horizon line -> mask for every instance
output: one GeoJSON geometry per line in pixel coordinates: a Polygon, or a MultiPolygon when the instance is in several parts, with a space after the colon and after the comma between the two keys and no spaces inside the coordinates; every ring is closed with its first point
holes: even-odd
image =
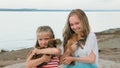
{"type": "MultiPolygon", "coordinates": [[[[17,9],[5,8],[0,8],[0,13],[1,11],[5,11],[8,12],[6,11],[19,12],[27,12],[25,11],[30,12],[70,12],[72,10],[68,9],[36,9],[22,8],[17,9]]],[[[82,11],[89,12],[120,12],[120,10],[84,10],[82,11]]]]}

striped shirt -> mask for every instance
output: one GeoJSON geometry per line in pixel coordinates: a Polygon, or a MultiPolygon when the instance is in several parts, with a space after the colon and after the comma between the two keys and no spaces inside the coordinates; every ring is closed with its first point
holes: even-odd
{"type": "Polygon", "coordinates": [[[51,59],[51,61],[47,63],[48,64],[38,68],[58,68],[59,60],[59,58],[57,57],[53,57],[53,59],[51,59]]]}

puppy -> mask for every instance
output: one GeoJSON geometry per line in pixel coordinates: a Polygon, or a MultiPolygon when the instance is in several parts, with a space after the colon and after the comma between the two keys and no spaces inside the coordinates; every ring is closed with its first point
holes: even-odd
{"type": "MultiPolygon", "coordinates": [[[[78,33],[74,33],[68,41],[65,47],[65,52],[67,48],[68,49],[70,50],[70,56],[74,55],[73,54],[73,51],[71,47],[74,43],[75,44],[82,49],[83,49],[83,45],[85,44],[85,39],[84,41],[83,34],[81,33],[76,34],[78,33]],[[76,41],[77,41],[77,42],[76,43],[76,41]]],[[[71,61],[70,65],[74,65],[76,63],[72,62],[71,61]]]]}
{"type": "MultiPolygon", "coordinates": [[[[62,44],[60,43],[62,43],[60,39],[52,39],[48,41],[48,47],[46,48],[56,48],[62,44]]],[[[45,54],[37,54],[33,55],[32,59],[36,59],[41,57],[45,54]]],[[[43,62],[43,63],[38,65],[37,67],[41,67],[47,64],[47,62],[43,62]]],[[[51,60],[55,55],[46,54],[44,55],[51,56],[51,60]]],[[[43,49],[45,48],[38,47],[38,49],[43,49]]]]}

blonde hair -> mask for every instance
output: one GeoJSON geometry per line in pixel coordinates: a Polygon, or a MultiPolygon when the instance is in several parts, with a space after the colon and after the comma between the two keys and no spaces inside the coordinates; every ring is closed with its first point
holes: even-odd
{"type": "Polygon", "coordinates": [[[81,22],[82,28],[83,37],[86,39],[86,38],[90,32],[90,28],[87,16],[85,15],[87,14],[83,13],[85,12],[80,9],[75,9],[73,10],[69,13],[68,18],[66,24],[64,28],[63,35],[63,42],[64,40],[63,45],[65,46],[66,45],[68,40],[69,40],[72,35],[73,33],[74,35],[74,31],[71,29],[69,19],[71,16],[75,15],[79,18],[81,22]]]}
{"type": "MultiPolygon", "coordinates": [[[[54,33],[51,27],[49,26],[39,26],[37,29],[36,34],[40,33],[41,32],[46,32],[50,33],[50,38],[54,38],[54,33]]],[[[37,39],[35,47],[38,48],[36,47],[40,47],[37,39]]]]}
{"type": "MultiPolygon", "coordinates": [[[[50,38],[54,38],[54,34],[52,28],[49,26],[39,26],[36,31],[36,35],[37,34],[41,32],[49,32],[50,34],[50,38]]],[[[38,40],[36,40],[35,48],[39,48],[40,46],[38,42],[38,40]]],[[[32,53],[33,49],[31,49],[31,50],[27,56],[28,56],[32,53]]]]}

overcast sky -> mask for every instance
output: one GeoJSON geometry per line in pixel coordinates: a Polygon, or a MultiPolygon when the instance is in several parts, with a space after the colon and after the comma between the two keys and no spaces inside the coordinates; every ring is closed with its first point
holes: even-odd
{"type": "Polygon", "coordinates": [[[74,8],[79,8],[87,10],[91,9],[90,10],[94,9],[95,10],[120,10],[120,0],[0,0],[0,8],[32,8],[47,9],[74,9],[72,8],[76,9],[74,8]]]}

